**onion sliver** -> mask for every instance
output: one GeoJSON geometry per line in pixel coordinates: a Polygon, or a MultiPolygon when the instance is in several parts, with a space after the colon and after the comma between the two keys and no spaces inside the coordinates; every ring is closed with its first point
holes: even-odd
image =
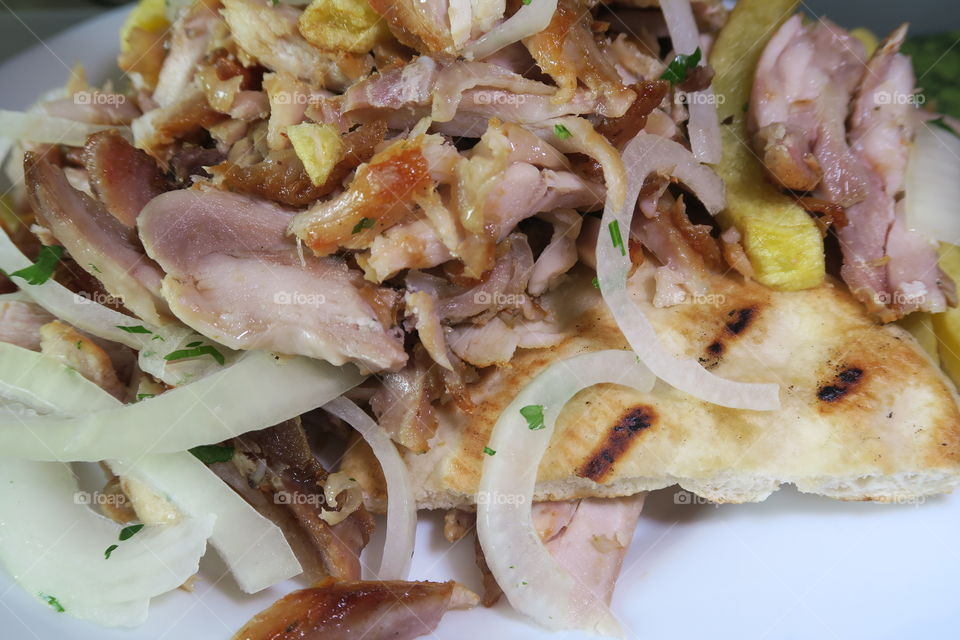
{"type": "Polygon", "coordinates": [[[546,29],[550,23],[558,5],[557,0],[536,0],[522,6],[510,17],[467,46],[463,55],[468,59],[482,59],[494,53],[507,46],[546,29]]]}
{"type": "Polygon", "coordinates": [[[130,128],[121,126],[90,124],[58,117],[49,116],[39,112],[20,112],[0,110],[0,127],[3,137],[43,144],[60,144],[78,147],[84,146],[88,137],[97,132],[112,129],[127,133],[130,128]]]}
{"type": "Polygon", "coordinates": [[[73,415],[110,409],[120,405],[119,401],[74,370],[53,359],[9,343],[0,342],[0,396],[29,406],[43,413],[62,413],[73,415]]]}
{"type": "MultiPolygon", "coordinates": [[[[142,348],[143,340],[139,335],[123,331],[117,326],[133,326],[143,324],[135,318],[119,313],[76,294],[52,279],[38,285],[31,285],[19,277],[13,282],[35,302],[56,317],[89,334],[137,349],[142,348]]],[[[3,230],[0,230],[0,269],[9,273],[31,266],[32,262],[20,251],[3,230]]]]}
{"type": "Polygon", "coordinates": [[[415,501],[407,467],[390,438],[380,426],[353,402],[345,398],[339,398],[323,406],[325,410],[345,421],[358,431],[371,448],[381,466],[387,487],[387,520],[385,544],[377,578],[381,580],[406,580],[410,569],[414,547],[417,517],[415,501]]]}
{"type": "MultiPolygon", "coordinates": [[[[716,99],[712,89],[708,87],[704,90],[688,93],[687,98],[689,117],[688,129],[693,155],[701,162],[713,164],[720,162],[722,150],[716,99]]],[[[690,55],[700,46],[699,34],[689,0],[662,0],[660,4],[675,52],[690,55]]]]}
{"type": "MultiPolygon", "coordinates": [[[[132,476],[172,502],[183,513],[196,519],[215,514],[216,520],[210,542],[216,548],[243,590],[250,594],[301,573],[301,567],[279,528],[260,514],[194,456],[186,452],[141,457],[135,463],[119,460],[107,461],[117,475],[132,476]]],[[[40,409],[47,409],[66,416],[119,407],[121,403],[108,393],[73,370],[47,356],[6,343],[0,343],[0,359],[3,363],[3,374],[0,378],[0,395],[40,409]]]]}
{"type": "Polygon", "coordinates": [[[955,210],[960,202],[960,138],[946,130],[926,124],[918,128],[907,168],[905,195],[905,207],[907,224],[912,229],[930,236],[942,242],[960,245],[960,217],[955,210]]]}
{"type": "Polygon", "coordinates": [[[216,520],[210,540],[243,591],[254,593],[301,573],[302,568],[279,527],[261,515],[192,454],[184,452],[146,456],[135,461],[113,460],[108,463],[116,475],[132,477],[141,481],[174,504],[181,513],[195,517],[215,514],[216,520]]]}
{"type": "Polygon", "coordinates": [[[604,635],[620,635],[620,626],[606,604],[559,565],[546,549],[533,525],[531,510],[538,468],[554,432],[557,419],[566,403],[584,388],[603,383],[626,385],[645,392],[653,388],[656,377],[628,351],[611,350],[584,354],[552,364],[525,387],[502,413],[492,429],[477,496],[477,531],[487,564],[513,607],[549,629],[584,629],[604,635]],[[542,405],[544,428],[532,429],[520,410],[531,405],[542,405]]]}
{"type": "Polygon", "coordinates": [[[68,614],[107,626],[136,626],[145,620],[149,599],[177,588],[196,573],[216,517],[186,518],[173,525],[147,527],[126,541],[118,542],[122,526],[96,513],[78,498],[78,488],[70,469],[66,464],[3,458],[0,462],[0,560],[17,582],[27,591],[54,606],[55,601],[68,614]],[[105,550],[115,543],[118,547],[105,559],[105,550]]]}
{"type": "MultiPolygon", "coordinates": [[[[145,454],[180,452],[199,445],[215,443],[301,415],[338,397],[364,379],[353,366],[339,368],[324,362],[301,357],[286,358],[263,352],[249,352],[233,365],[197,381],[135,404],[75,417],[44,416],[22,420],[0,419],[0,451],[7,455],[37,460],[95,461],[113,458],[137,458],[145,454]]],[[[4,362],[0,361],[0,376],[7,376],[4,362]]]]}
{"type": "Polygon", "coordinates": [[[680,181],[697,194],[710,213],[716,214],[724,206],[722,182],[710,169],[698,163],[687,150],[677,143],[659,136],[640,132],[625,148],[623,158],[628,178],[628,192],[624,207],[617,210],[608,199],[604,210],[596,252],[598,280],[603,297],[619,327],[638,356],[658,377],[678,389],[703,400],[722,406],[741,409],[774,410],[780,407],[778,385],[735,382],[714,375],[692,359],[682,360],[667,351],[657,338],[656,331],[637,305],[631,300],[627,285],[627,278],[632,266],[627,248],[636,201],[647,176],[656,171],[680,181]],[[615,246],[612,236],[616,227],[622,235],[622,243],[615,246]]]}

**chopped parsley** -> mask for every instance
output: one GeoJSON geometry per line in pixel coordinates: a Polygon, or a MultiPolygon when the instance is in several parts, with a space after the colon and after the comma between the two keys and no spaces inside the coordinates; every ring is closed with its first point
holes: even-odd
{"type": "Polygon", "coordinates": [[[29,266],[9,274],[10,277],[16,276],[21,278],[31,285],[39,285],[44,283],[49,280],[53,273],[57,264],[64,253],[64,247],[55,245],[51,246],[41,246],[36,262],[29,266]]]}
{"type": "Polygon", "coordinates": [[[65,609],[55,597],[41,592],[38,594],[40,598],[46,602],[50,607],[54,609],[58,612],[65,612],[65,609]]]}
{"type": "Polygon", "coordinates": [[[175,351],[163,357],[167,361],[174,361],[204,356],[209,355],[221,365],[225,365],[225,358],[216,348],[210,345],[205,345],[199,346],[201,343],[192,343],[186,348],[175,351]]]}
{"type": "Polygon", "coordinates": [[[97,273],[102,273],[100,269],[94,264],[93,263],[89,263],[89,265],[88,265],[91,269],[92,270],[97,273]]]}
{"type": "Polygon", "coordinates": [[[125,326],[117,325],[117,328],[125,332],[133,334],[153,334],[150,330],[141,325],[133,326],[125,326]]]}
{"type": "Polygon", "coordinates": [[[596,289],[600,289],[600,284],[597,276],[592,279],[592,286],[596,289]]]}
{"type": "Polygon", "coordinates": [[[367,229],[373,228],[375,224],[375,220],[371,218],[362,217],[358,223],[354,226],[352,230],[352,234],[358,234],[367,229]]]}
{"type": "Polygon", "coordinates": [[[688,55],[679,54],[670,62],[660,78],[662,80],[666,80],[675,85],[681,83],[686,79],[688,71],[696,67],[700,63],[702,55],[701,50],[698,46],[694,52],[688,55]]]}
{"type": "Polygon", "coordinates": [[[136,400],[139,401],[146,399],[153,398],[155,397],[155,394],[149,393],[138,393],[136,396],[136,400]]]}
{"type": "Polygon", "coordinates": [[[220,462],[228,462],[234,457],[235,448],[230,446],[210,445],[203,445],[189,449],[189,452],[206,465],[220,462]]]}
{"type": "Polygon", "coordinates": [[[554,127],[554,132],[557,138],[561,140],[565,140],[571,137],[571,132],[562,124],[556,124],[554,127]]]}
{"type": "Polygon", "coordinates": [[[530,5],[532,1],[533,0],[521,0],[523,5],[530,5]]]}
{"type": "Polygon", "coordinates": [[[129,539],[138,533],[145,526],[142,524],[137,524],[125,527],[120,531],[119,538],[120,541],[125,541],[129,539]]]}
{"type": "Polygon", "coordinates": [[[78,350],[82,350],[82,341],[78,340],[76,343],[76,347],[78,350]]]}
{"type": "Polygon", "coordinates": [[[492,456],[496,454],[496,451],[486,446],[483,449],[483,453],[489,456],[492,456]]]}
{"type": "Polygon", "coordinates": [[[189,343],[185,346],[188,348],[193,348],[201,345],[203,341],[197,341],[189,343]]]}
{"type": "Polygon", "coordinates": [[[540,430],[545,428],[543,409],[544,409],[543,405],[529,405],[520,409],[520,414],[526,419],[529,430],[540,430]]]}
{"type": "Polygon", "coordinates": [[[104,555],[105,559],[109,559],[113,551],[117,549],[119,545],[113,544],[112,544],[105,550],[104,555]]]}
{"type": "Polygon", "coordinates": [[[608,225],[612,243],[615,248],[619,248],[622,256],[627,256],[620,229],[618,220],[614,220],[608,225]]]}

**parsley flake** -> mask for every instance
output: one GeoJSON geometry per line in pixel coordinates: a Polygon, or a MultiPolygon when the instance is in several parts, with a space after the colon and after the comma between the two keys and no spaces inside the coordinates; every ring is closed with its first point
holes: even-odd
{"type": "Polygon", "coordinates": [[[562,124],[556,124],[554,127],[554,132],[557,138],[561,140],[565,140],[571,137],[572,133],[562,124]]]}
{"type": "Polygon", "coordinates": [[[529,430],[541,430],[545,428],[544,416],[543,413],[544,408],[543,405],[529,405],[520,409],[520,414],[526,419],[529,430]]]}
{"type": "Polygon", "coordinates": [[[155,394],[149,393],[138,393],[136,396],[136,400],[139,401],[146,399],[153,398],[155,397],[155,394]]]}
{"type": "Polygon", "coordinates": [[[695,51],[689,55],[679,54],[671,61],[659,79],[670,81],[669,82],[674,85],[681,83],[686,79],[688,70],[695,68],[701,60],[702,54],[698,46],[695,51]]]}
{"type": "Polygon", "coordinates": [[[113,551],[117,549],[118,545],[114,544],[112,545],[111,545],[105,550],[104,555],[105,559],[109,559],[113,551]]]}
{"type": "Polygon", "coordinates": [[[145,526],[142,524],[137,524],[125,527],[120,531],[119,538],[120,541],[125,541],[129,539],[138,533],[145,526]]]}
{"type": "Polygon", "coordinates": [[[375,224],[375,220],[371,218],[362,217],[358,223],[354,226],[352,230],[352,234],[358,234],[367,229],[373,228],[375,224]]]}
{"type": "Polygon", "coordinates": [[[189,452],[199,460],[205,464],[210,464],[229,461],[234,457],[235,448],[230,446],[210,445],[203,445],[189,449],[189,452]]]}
{"type": "Polygon", "coordinates": [[[600,284],[597,276],[592,279],[592,286],[596,289],[600,289],[600,284]]]}
{"type": "Polygon", "coordinates": [[[10,277],[19,277],[25,280],[28,284],[35,285],[39,285],[48,281],[53,274],[55,268],[64,253],[64,247],[53,245],[51,246],[41,246],[37,260],[30,266],[16,271],[9,274],[10,277]]]}
{"type": "Polygon", "coordinates": [[[40,598],[46,602],[50,607],[54,609],[58,612],[65,612],[65,609],[60,603],[56,597],[46,594],[42,592],[38,594],[40,598]]]}
{"type": "Polygon", "coordinates": [[[496,454],[496,451],[486,446],[483,449],[483,453],[489,456],[492,456],[496,454]]]}
{"type": "Polygon", "coordinates": [[[523,5],[530,5],[532,1],[533,0],[521,0],[523,5]]]}
{"type": "MultiPolygon", "coordinates": [[[[204,356],[209,355],[221,365],[225,365],[225,358],[216,348],[210,345],[201,345],[203,346],[194,346],[172,352],[163,358],[167,361],[174,361],[204,356]]],[[[200,343],[190,343],[194,345],[198,345],[200,343]]]]}
{"type": "Polygon", "coordinates": [[[150,330],[141,325],[133,326],[125,326],[117,325],[117,328],[125,332],[133,334],[153,334],[150,330]]]}
{"type": "Polygon", "coordinates": [[[614,220],[608,225],[612,243],[615,248],[619,248],[622,256],[626,256],[626,250],[624,245],[618,220],[614,220]]]}

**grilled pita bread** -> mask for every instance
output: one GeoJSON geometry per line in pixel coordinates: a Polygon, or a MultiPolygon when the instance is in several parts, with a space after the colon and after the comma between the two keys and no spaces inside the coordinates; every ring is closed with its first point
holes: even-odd
{"type": "MultiPolygon", "coordinates": [[[[655,267],[647,262],[631,278],[636,300],[657,328],[660,338],[680,355],[694,357],[720,376],[741,381],[780,383],[782,408],[773,412],[735,410],[705,403],[659,382],[650,394],[614,385],[597,386],[580,392],[561,413],[552,443],[539,469],[535,500],[560,500],[599,496],[621,496],[677,485],[714,502],[761,502],[785,482],[803,491],[841,499],[898,501],[952,490],[960,481],[960,416],[955,388],[907,332],[896,325],[876,325],[842,285],[836,282],[800,292],[778,292],[730,277],[715,277],[710,283],[710,295],[664,309],[652,306],[655,267]]],[[[440,426],[427,454],[405,453],[419,508],[452,508],[473,505],[490,432],[501,411],[522,387],[550,363],[587,351],[629,347],[586,276],[580,276],[563,291],[571,337],[552,349],[518,351],[508,367],[487,369],[471,390],[478,408],[470,416],[449,405],[440,409],[440,426]]],[[[368,504],[374,510],[385,509],[385,486],[371,452],[360,442],[345,455],[344,468],[365,487],[368,504]]]]}

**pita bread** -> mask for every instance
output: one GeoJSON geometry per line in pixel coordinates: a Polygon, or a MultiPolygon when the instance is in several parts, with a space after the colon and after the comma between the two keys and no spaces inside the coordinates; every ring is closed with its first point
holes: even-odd
{"type": "MultiPolygon", "coordinates": [[[[841,284],[834,282],[800,292],[779,292],[728,277],[713,278],[708,294],[691,303],[659,309],[652,306],[655,267],[647,262],[631,278],[633,293],[667,345],[680,355],[697,358],[718,375],[746,382],[779,382],[783,408],[774,412],[735,410],[705,403],[659,382],[650,394],[608,384],[581,391],[561,413],[553,440],[539,469],[535,500],[561,500],[592,496],[621,496],[678,485],[713,502],[760,502],[786,482],[801,490],[841,499],[898,501],[952,490],[960,481],[960,416],[954,387],[908,333],[896,325],[877,326],[841,284]]],[[[553,349],[519,351],[508,367],[487,369],[472,390],[478,409],[469,416],[450,406],[440,409],[440,426],[427,454],[406,454],[419,508],[451,508],[472,505],[480,476],[488,435],[499,414],[519,389],[548,364],[587,351],[629,347],[586,277],[582,275],[563,292],[572,336],[553,349]]],[[[361,442],[346,454],[343,467],[365,487],[369,508],[384,510],[385,488],[374,458],[361,442]]]]}

